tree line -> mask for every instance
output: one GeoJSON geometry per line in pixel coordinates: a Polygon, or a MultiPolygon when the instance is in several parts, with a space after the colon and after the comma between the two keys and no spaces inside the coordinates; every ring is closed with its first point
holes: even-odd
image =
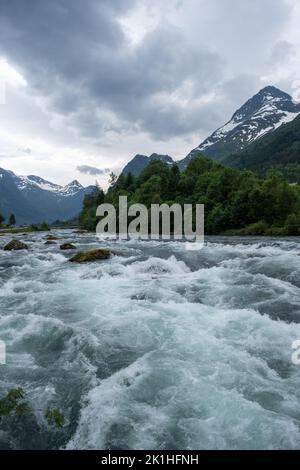
{"type": "MultiPolygon", "coordinates": [[[[16,218],[14,214],[11,214],[8,219],[8,224],[9,226],[13,226],[16,225],[16,218]]],[[[6,219],[5,218],[1,212],[0,214],[0,227],[2,227],[6,219]]]]}
{"type": "Polygon", "coordinates": [[[222,234],[241,235],[260,235],[279,236],[300,235],[300,185],[290,185],[278,170],[270,170],[265,178],[260,178],[250,171],[242,171],[224,166],[205,157],[200,156],[191,161],[186,170],[181,173],[176,165],[171,166],[158,160],[152,162],[135,178],[130,172],[126,176],[122,174],[117,178],[112,174],[109,190],[105,194],[99,186],[94,193],[85,196],[83,207],[79,220],[82,228],[89,230],[95,230],[97,224],[96,209],[99,204],[106,203],[112,203],[117,209],[119,196],[124,195],[128,196],[128,204],[141,203],[150,208],[151,204],[204,204],[205,208],[205,233],[212,235],[222,234]]]}

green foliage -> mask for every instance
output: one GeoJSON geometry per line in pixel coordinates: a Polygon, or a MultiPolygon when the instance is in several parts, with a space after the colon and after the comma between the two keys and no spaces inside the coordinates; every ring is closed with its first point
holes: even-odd
{"type": "Polygon", "coordinates": [[[96,208],[104,202],[104,192],[98,186],[95,191],[89,194],[85,195],[83,203],[83,209],[79,217],[79,227],[89,230],[94,230],[96,226],[97,222],[96,213],[96,208]]]}
{"type": "Polygon", "coordinates": [[[136,198],[141,204],[145,204],[148,208],[152,204],[156,204],[162,202],[163,200],[162,194],[164,190],[163,181],[162,177],[158,175],[153,174],[150,178],[140,185],[141,186],[137,189],[136,198]]]}
{"type": "Polygon", "coordinates": [[[111,186],[115,186],[114,185],[116,182],[118,178],[117,177],[114,173],[115,172],[111,172],[110,175],[109,183],[111,186]]]}
{"type": "Polygon", "coordinates": [[[129,172],[125,178],[124,185],[124,189],[128,190],[129,191],[134,191],[135,187],[135,179],[131,172],[129,172]]]}
{"type": "Polygon", "coordinates": [[[63,427],[65,423],[65,419],[63,415],[61,414],[59,410],[56,409],[52,410],[48,409],[46,413],[45,412],[45,417],[49,425],[54,425],[58,428],[62,428],[63,427]]]}
{"type": "Polygon", "coordinates": [[[49,231],[50,229],[49,225],[45,222],[42,222],[39,226],[39,230],[42,231],[49,231]]]}
{"type": "MultiPolygon", "coordinates": [[[[21,416],[31,411],[31,409],[25,401],[25,391],[21,388],[17,388],[15,389],[11,389],[0,401],[0,420],[3,418],[13,416],[21,416]]],[[[65,419],[63,415],[56,409],[48,409],[45,414],[45,417],[49,425],[54,425],[58,428],[62,428],[65,423],[65,419]]]]}
{"type": "Polygon", "coordinates": [[[5,220],[5,218],[2,214],[1,212],[0,215],[0,228],[5,220]]]}
{"type": "Polygon", "coordinates": [[[148,207],[152,204],[165,202],[169,204],[178,203],[182,205],[189,203],[205,205],[205,229],[207,234],[235,233],[245,235],[300,235],[300,189],[298,185],[291,185],[287,183],[280,172],[274,170],[269,171],[265,179],[260,178],[250,171],[242,171],[226,167],[202,156],[192,160],[184,172],[180,173],[177,166],[170,166],[158,160],[151,161],[138,177],[121,175],[110,187],[105,195],[101,191],[101,197],[97,199],[95,195],[89,196],[85,199],[83,208],[80,218],[82,228],[94,231],[97,223],[96,210],[99,201],[111,203],[117,208],[120,195],[127,195],[129,204],[140,202],[148,207]]]}
{"type": "Polygon", "coordinates": [[[0,399],[0,418],[10,416],[14,414],[17,415],[22,415],[30,410],[27,404],[23,401],[25,397],[25,391],[21,388],[15,388],[17,389],[12,389],[8,392],[6,396],[0,399]]]}
{"type": "Polygon", "coordinates": [[[50,229],[49,225],[45,222],[40,223],[42,224],[31,224],[30,227],[31,231],[49,231],[50,229]]]}
{"type": "Polygon", "coordinates": [[[286,228],[287,235],[291,236],[295,236],[300,235],[300,213],[297,214],[293,213],[291,214],[289,214],[286,220],[285,226],[286,228]]]}

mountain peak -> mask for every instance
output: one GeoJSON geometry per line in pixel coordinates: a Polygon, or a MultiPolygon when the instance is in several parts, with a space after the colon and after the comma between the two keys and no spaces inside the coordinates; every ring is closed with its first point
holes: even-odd
{"type": "Polygon", "coordinates": [[[83,188],[83,186],[75,179],[62,188],[61,193],[66,196],[72,196],[77,193],[81,191],[83,188]]]}
{"type": "Polygon", "coordinates": [[[151,161],[156,160],[160,160],[168,164],[173,164],[174,162],[172,158],[168,155],[163,155],[155,153],[154,153],[150,155],[149,160],[151,161]]]}
{"type": "Polygon", "coordinates": [[[124,168],[122,172],[122,174],[126,176],[129,172],[133,174],[135,176],[139,175],[143,170],[151,161],[155,160],[159,160],[164,162],[170,165],[174,164],[174,160],[168,155],[163,155],[155,153],[154,153],[149,156],[138,154],[129,162],[127,164],[124,168]]]}
{"type": "Polygon", "coordinates": [[[79,181],[75,179],[75,180],[72,181],[65,186],[65,188],[68,187],[77,187],[81,188],[83,187],[79,182],[79,181]]]}
{"type": "Polygon", "coordinates": [[[273,98],[284,98],[288,100],[292,100],[292,97],[287,93],[274,86],[269,85],[261,89],[257,94],[258,95],[260,95],[273,98]]]}
{"type": "Polygon", "coordinates": [[[237,122],[246,121],[244,120],[249,119],[254,115],[262,111],[271,111],[272,114],[275,110],[289,111],[287,112],[293,111],[294,104],[290,95],[273,86],[267,86],[259,91],[259,92],[252,97],[235,112],[231,120],[237,122]]]}
{"type": "Polygon", "coordinates": [[[229,155],[239,152],[254,141],[273,131],[282,125],[292,121],[300,112],[300,104],[294,103],[291,96],[274,86],[266,86],[241,106],[233,115],[230,121],[218,129],[187,156],[180,164],[184,167],[193,158],[201,152],[217,160],[222,161],[229,155]]]}

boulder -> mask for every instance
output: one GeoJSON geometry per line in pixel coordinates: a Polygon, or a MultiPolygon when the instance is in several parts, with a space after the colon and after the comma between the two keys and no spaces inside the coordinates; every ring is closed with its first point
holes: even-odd
{"type": "Polygon", "coordinates": [[[46,240],[51,241],[59,240],[59,238],[53,235],[48,235],[46,238],[46,240]]]}
{"type": "Polygon", "coordinates": [[[23,242],[19,240],[11,240],[6,246],[5,244],[4,250],[6,251],[19,250],[23,250],[28,249],[28,245],[23,242]]]}
{"type": "Polygon", "coordinates": [[[47,245],[56,245],[56,242],[51,240],[46,241],[44,244],[47,245]]]}
{"type": "Polygon", "coordinates": [[[76,249],[75,245],[74,245],[70,243],[65,243],[61,245],[60,244],[60,249],[63,250],[69,250],[76,249]]]}
{"type": "Polygon", "coordinates": [[[95,249],[97,250],[93,250],[85,252],[79,252],[71,258],[70,259],[69,261],[78,263],[91,262],[101,260],[105,260],[110,258],[111,254],[110,250],[104,249],[95,249]]]}

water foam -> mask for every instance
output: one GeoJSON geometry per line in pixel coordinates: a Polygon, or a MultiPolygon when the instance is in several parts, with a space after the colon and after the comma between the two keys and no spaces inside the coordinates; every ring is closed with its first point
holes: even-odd
{"type": "MultiPolygon", "coordinates": [[[[299,307],[299,246],[296,241],[274,241],[210,240],[200,252],[188,252],[181,242],[103,242],[103,246],[111,247],[116,254],[110,261],[84,265],[74,265],[66,261],[70,255],[44,246],[38,234],[29,253],[4,254],[0,261],[0,267],[5,267],[5,277],[0,270],[1,298],[0,337],[7,342],[9,363],[3,374],[3,390],[12,386],[22,386],[28,391],[36,419],[41,430],[36,442],[29,436],[35,434],[30,423],[17,437],[10,427],[0,440],[19,448],[65,447],[69,448],[112,449],[156,448],[177,449],[298,448],[300,444],[300,414],[298,410],[300,369],[291,362],[291,342],[300,338],[299,307]],[[47,428],[42,411],[52,403],[64,410],[68,426],[59,435],[47,428]]],[[[97,241],[91,236],[77,237],[64,234],[81,249],[97,247],[97,241]]]]}

